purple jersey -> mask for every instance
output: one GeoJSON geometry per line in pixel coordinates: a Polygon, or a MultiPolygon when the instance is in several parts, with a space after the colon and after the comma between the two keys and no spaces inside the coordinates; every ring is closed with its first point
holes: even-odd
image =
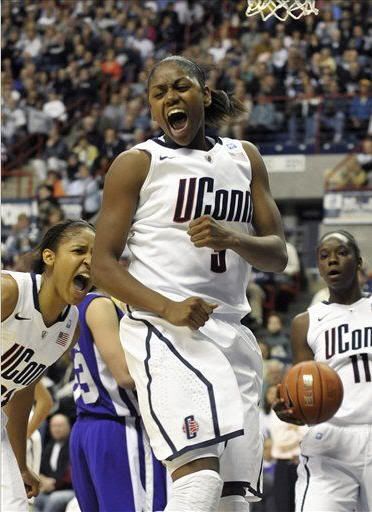
{"type": "MultiPolygon", "coordinates": [[[[106,365],[94,343],[93,337],[86,321],[86,309],[92,301],[103,296],[97,293],[89,293],[78,307],[79,311],[80,335],[78,342],[73,350],[74,378],[73,393],[78,415],[99,415],[103,417],[139,417],[138,404],[135,395],[132,391],[119,387],[106,365]]],[[[123,317],[123,313],[115,306],[119,321],[123,317]]]]}
{"type": "MultiPolygon", "coordinates": [[[[119,387],[97,350],[90,330],[86,322],[86,311],[89,304],[95,299],[104,296],[97,293],[90,293],[79,306],[80,336],[78,343],[73,350],[74,370],[74,397],[77,407],[77,419],[71,432],[70,447],[73,485],[81,512],[103,511],[101,512],[126,511],[131,512],[143,510],[152,511],[161,511],[166,507],[167,493],[167,480],[165,468],[153,455],[139,414],[137,401],[133,392],[119,387]]],[[[124,314],[115,305],[119,321],[124,314]]]]}

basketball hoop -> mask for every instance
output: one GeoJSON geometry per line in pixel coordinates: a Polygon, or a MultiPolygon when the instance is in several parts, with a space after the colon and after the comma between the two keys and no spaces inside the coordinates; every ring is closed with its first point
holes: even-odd
{"type": "Polygon", "coordinates": [[[318,14],[318,10],[315,6],[315,0],[247,0],[247,6],[246,15],[247,17],[260,14],[263,20],[266,20],[272,16],[274,16],[281,21],[285,21],[290,16],[295,19],[299,19],[300,17],[312,14],[318,14]]]}

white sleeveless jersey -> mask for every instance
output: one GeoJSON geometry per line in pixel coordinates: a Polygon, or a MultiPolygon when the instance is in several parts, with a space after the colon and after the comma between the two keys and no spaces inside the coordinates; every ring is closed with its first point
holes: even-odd
{"type": "Polygon", "coordinates": [[[148,152],[151,156],[151,163],[148,175],[142,187],[137,208],[128,240],[128,246],[132,254],[129,270],[132,275],[145,285],[173,300],[182,300],[192,296],[199,296],[208,301],[220,304],[215,313],[241,317],[250,311],[245,292],[251,267],[245,260],[232,250],[218,252],[208,248],[195,248],[187,232],[190,221],[204,215],[209,215],[241,233],[252,233],[251,165],[240,141],[225,138],[219,139],[209,151],[169,147],[161,138],[140,143],[135,148],[148,152]]]}
{"type": "Polygon", "coordinates": [[[41,283],[41,275],[17,272],[5,272],[14,278],[18,286],[18,300],[13,312],[2,324],[1,365],[1,406],[5,405],[16,391],[26,387],[40,377],[47,367],[57,361],[70,346],[78,320],[78,310],[76,306],[67,306],[57,322],[49,327],[45,326],[39,307],[38,293],[41,283]]]}
{"type": "Polygon", "coordinates": [[[344,389],[344,398],[340,408],[330,422],[337,425],[358,424],[372,424],[372,297],[364,297],[353,304],[347,305],[323,302],[312,306],[308,309],[310,322],[307,338],[310,347],[314,353],[314,360],[326,363],[338,373],[343,383],[344,389]]]}

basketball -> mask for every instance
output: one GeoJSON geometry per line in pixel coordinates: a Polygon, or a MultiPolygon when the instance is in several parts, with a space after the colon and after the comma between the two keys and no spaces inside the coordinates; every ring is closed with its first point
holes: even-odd
{"type": "Polygon", "coordinates": [[[283,380],[281,387],[281,396],[293,409],[295,417],[301,420],[306,424],[311,425],[318,424],[328,420],[338,411],[343,399],[343,385],[339,376],[331,367],[324,363],[312,361],[306,361],[297,364],[288,371],[283,380]]]}

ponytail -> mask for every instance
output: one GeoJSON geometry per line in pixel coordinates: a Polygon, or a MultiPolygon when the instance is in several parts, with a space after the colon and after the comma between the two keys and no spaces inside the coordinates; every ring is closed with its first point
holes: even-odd
{"type": "Polygon", "coordinates": [[[234,95],[223,90],[211,90],[211,104],[205,108],[205,121],[207,126],[218,127],[222,122],[239,117],[240,116],[247,111],[243,103],[234,96],[234,95]]]}

